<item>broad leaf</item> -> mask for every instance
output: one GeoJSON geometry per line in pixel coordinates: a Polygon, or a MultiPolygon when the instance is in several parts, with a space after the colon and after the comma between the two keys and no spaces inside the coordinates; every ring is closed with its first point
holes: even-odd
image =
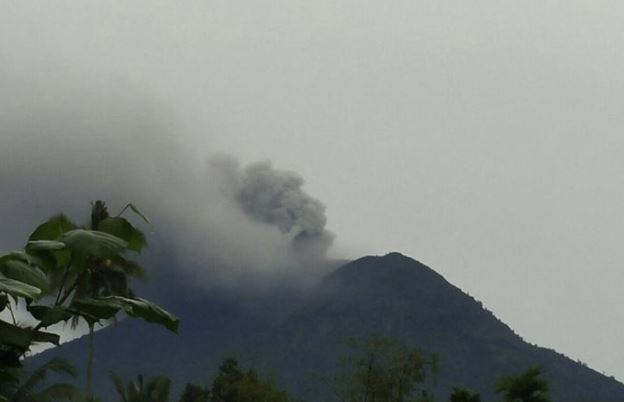
{"type": "Polygon", "coordinates": [[[144,299],[138,298],[129,298],[118,296],[108,296],[106,297],[76,300],[71,306],[79,312],[83,312],[98,319],[107,319],[112,318],[121,308],[128,316],[141,318],[149,322],[163,325],[170,330],[177,333],[179,322],[178,318],[154,304],[144,299]]]}
{"type": "MultiPolygon", "coordinates": [[[[71,256],[71,251],[65,248],[60,250],[41,250],[37,247],[33,248],[28,245],[26,247],[26,252],[20,252],[28,257],[28,261],[24,260],[24,262],[27,262],[31,265],[35,265],[40,268],[46,273],[54,273],[58,272],[67,265],[71,256]]],[[[62,247],[65,247],[64,243],[62,247]]]]}
{"type": "Polygon", "coordinates": [[[62,214],[53,217],[44,223],[38,226],[30,236],[28,241],[49,240],[57,240],[65,233],[76,228],[77,227],[62,214]]]}
{"type": "Polygon", "coordinates": [[[22,282],[8,278],[0,277],[0,292],[8,294],[15,297],[21,297],[32,300],[37,299],[41,294],[41,290],[38,288],[22,282]]]}
{"type": "Polygon", "coordinates": [[[141,212],[134,204],[130,203],[128,204],[127,204],[119,215],[123,214],[124,211],[129,208],[137,215],[143,219],[147,224],[151,224],[150,220],[148,219],[146,215],[141,212]]]}
{"type": "Polygon", "coordinates": [[[141,318],[149,322],[163,325],[168,329],[176,333],[178,333],[179,319],[155,304],[141,298],[129,298],[118,296],[110,296],[103,299],[115,300],[120,303],[120,305],[129,316],[141,318]]]}
{"type": "Polygon", "coordinates": [[[121,308],[118,302],[113,300],[87,298],[83,299],[74,300],[71,306],[72,311],[86,319],[91,324],[114,317],[121,308]]]}
{"type": "Polygon", "coordinates": [[[99,258],[106,259],[113,257],[124,251],[127,247],[126,241],[110,234],[98,231],[79,229],[70,231],[63,235],[60,241],[67,245],[70,250],[79,254],[86,255],[91,255],[99,258]]]}
{"type": "Polygon", "coordinates": [[[6,277],[39,288],[42,292],[46,292],[49,287],[48,281],[46,275],[38,268],[30,266],[22,261],[14,260],[10,260],[0,265],[0,272],[6,277]]]}
{"type": "Polygon", "coordinates": [[[60,338],[58,335],[35,330],[31,328],[23,328],[0,320],[0,343],[20,348],[24,350],[28,350],[33,342],[39,342],[52,343],[58,346],[60,338]]]}
{"type": "Polygon", "coordinates": [[[67,265],[71,256],[71,251],[66,248],[65,244],[54,240],[37,240],[33,241],[29,241],[26,246],[26,250],[27,254],[37,259],[38,263],[37,265],[47,273],[56,273],[67,265]]]}
{"type": "Polygon", "coordinates": [[[33,317],[40,321],[42,327],[47,327],[62,321],[67,321],[75,315],[72,312],[63,307],[59,306],[55,307],[41,306],[36,306],[32,305],[27,307],[28,311],[30,312],[33,317]]]}
{"type": "Polygon", "coordinates": [[[8,297],[6,294],[2,294],[1,296],[0,294],[0,312],[1,312],[8,306],[10,302],[8,297]]]}
{"type": "Polygon", "coordinates": [[[50,240],[37,240],[33,241],[28,241],[26,248],[29,251],[55,251],[64,249],[66,247],[64,243],[58,241],[50,240]]]}
{"type": "Polygon", "coordinates": [[[128,260],[120,256],[113,260],[114,265],[120,268],[124,274],[130,277],[135,278],[142,280],[147,280],[147,275],[143,267],[136,262],[131,260],[128,260]]]}
{"type": "Polygon", "coordinates": [[[42,343],[51,343],[58,346],[60,343],[60,336],[56,334],[53,333],[49,333],[41,331],[33,331],[32,334],[32,340],[33,342],[42,343]]]}
{"type": "Polygon", "coordinates": [[[30,265],[39,266],[43,265],[41,259],[36,256],[29,254],[21,250],[17,250],[0,257],[0,265],[7,261],[16,260],[24,262],[30,265]]]}
{"type": "Polygon", "coordinates": [[[127,242],[128,246],[127,246],[131,251],[141,252],[142,248],[146,245],[146,240],[144,234],[125,219],[120,217],[114,217],[110,218],[106,218],[99,223],[98,230],[111,234],[127,242]]]}

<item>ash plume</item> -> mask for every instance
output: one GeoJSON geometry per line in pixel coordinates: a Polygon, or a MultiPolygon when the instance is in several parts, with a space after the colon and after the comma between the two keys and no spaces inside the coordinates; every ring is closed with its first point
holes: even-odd
{"type": "Polygon", "coordinates": [[[244,211],[252,218],[258,221],[276,225],[284,233],[290,233],[293,229],[310,236],[321,234],[325,229],[326,221],[324,205],[304,192],[302,188],[304,181],[302,177],[293,172],[274,169],[268,161],[251,164],[244,169],[241,182],[241,187],[238,194],[238,201],[244,211]]]}
{"type": "Polygon", "coordinates": [[[228,183],[222,183],[222,187],[227,189],[226,193],[234,200],[248,217],[257,222],[274,226],[283,234],[289,236],[293,252],[298,258],[308,261],[322,258],[333,240],[333,234],[326,229],[327,219],[325,213],[325,207],[322,202],[303,191],[304,179],[298,174],[291,171],[275,169],[269,161],[257,162],[241,168],[239,163],[231,156],[212,159],[212,165],[223,172],[222,179],[228,183]]]}

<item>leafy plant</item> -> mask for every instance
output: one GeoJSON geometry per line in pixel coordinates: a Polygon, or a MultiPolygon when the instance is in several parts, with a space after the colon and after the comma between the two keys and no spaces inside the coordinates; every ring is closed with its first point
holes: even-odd
{"type": "MultiPolygon", "coordinates": [[[[126,255],[130,253],[140,253],[146,245],[146,238],[142,232],[121,215],[111,216],[104,202],[96,201],[92,206],[90,224],[80,227],[63,215],[54,216],[40,225],[32,232],[24,249],[12,252],[0,258],[0,311],[8,309],[12,318],[10,322],[0,320],[0,382],[15,383],[16,379],[11,371],[20,367],[20,359],[34,343],[43,342],[58,344],[59,336],[41,330],[65,320],[76,324],[80,318],[88,323],[90,344],[88,354],[87,385],[87,397],[91,395],[94,326],[104,320],[115,319],[120,312],[164,326],[175,333],[178,329],[178,319],[155,304],[136,296],[129,286],[130,278],[145,279],[144,269],[126,255]],[[13,313],[13,307],[21,302],[25,303],[27,310],[38,323],[33,326],[19,325],[13,313]]],[[[149,223],[146,217],[131,203],[121,211],[130,210],[149,223]]]]}

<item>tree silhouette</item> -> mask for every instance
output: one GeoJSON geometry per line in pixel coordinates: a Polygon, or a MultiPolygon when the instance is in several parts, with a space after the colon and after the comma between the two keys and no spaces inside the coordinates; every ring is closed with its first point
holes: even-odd
{"type": "Polygon", "coordinates": [[[210,394],[209,390],[203,387],[193,384],[187,384],[180,398],[179,397],[179,402],[209,402],[210,394]]]}
{"type": "Polygon", "coordinates": [[[506,402],[551,402],[548,392],[548,382],[540,377],[542,373],[539,368],[534,367],[528,369],[521,373],[515,376],[505,376],[499,379],[496,388],[497,392],[502,393],[506,402]]]}
{"type": "Polygon", "coordinates": [[[114,373],[110,371],[109,375],[122,402],[168,402],[170,391],[171,381],[169,378],[161,376],[152,378],[146,381],[142,375],[138,375],[136,380],[131,380],[125,387],[122,379],[114,373]]]}
{"type": "MultiPolygon", "coordinates": [[[[117,393],[119,395],[121,402],[168,402],[170,393],[171,382],[169,378],[162,376],[155,377],[145,381],[142,375],[137,376],[137,380],[129,381],[125,386],[122,379],[113,372],[109,372],[109,376],[113,382],[117,393]]],[[[208,402],[209,398],[209,392],[206,388],[193,384],[187,384],[183,392],[178,401],[181,402],[208,402]]]]}
{"type": "Polygon", "coordinates": [[[424,382],[428,366],[434,374],[434,381],[438,368],[438,364],[436,355],[429,358],[425,357],[419,350],[409,348],[399,344],[386,337],[378,336],[372,336],[362,346],[356,341],[352,341],[351,345],[356,351],[355,357],[346,360],[347,366],[346,371],[334,378],[330,382],[336,396],[341,402],[401,402],[430,400],[432,396],[418,386],[424,382]]]}
{"type": "Polygon", "coordinates": [[[464,388],[460,387],[454,387],[452,392],[450,396],[450,402],[479,402],[481,401],[479,393],[474,393],[464,388]]]}
{"type": "Polygon", "coordinates": [[[279,389],[269,381],[265,381],[260,379],[255,371],[251,370],[243,370],[235,359],[230,358],[226,358],[220,366],[218,374],[214,381],[212,386],[210,402],[289,402],[290,398],[286,392],[279,389]]]}

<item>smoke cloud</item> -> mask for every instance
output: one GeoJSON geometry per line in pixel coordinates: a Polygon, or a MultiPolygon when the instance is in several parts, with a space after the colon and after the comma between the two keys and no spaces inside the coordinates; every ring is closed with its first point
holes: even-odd
{"type": "Polygon", "coordinates": [[[224,182],[221,187],[225,189],[225,193],[234,200],[250,219],[257,222],[273,225],[283,234],[290,237],[292,249],[297,257],[306,261],[325,254],[326,249],[330,246],[333,240],[333,234],[325,228],[327,221],[325,213],[325,206],[318,200],[309,195],[303,190],[304,180],[301,176],[294,172],[275,169],[269,161],[252,163],[243,169],[233,157],[212,158],[211,165],[222,171],[221,177],[224,182]]]}
{"type": "Polygon", "coordinates": [[[108,85],[87,90],[76,88],[69,90],[60,85],[17,87],[6,80],[0,101],[0,186],[2,193],[0,200],[0,248],[5,251],[21,246],[34,226],[51,215],[63,211],[79,222],[86,221],[90,201],[104,199],[113,212],[129,202],[135,203],[150,216],[154,226],[145,227],[151,244],[144,257],[161,271],[175,268],[180,280],[207,287],[258,280],[271,282],[278,278],[308,278],[321,275],[320,267],[333,237],[326,228],[325,208],[321,202],[305,193],[303,179],[295,173],[274,169],[270,162],[255,163],[243,168],[234,156],[210,158],[210,146],[189,141],[189,128],[182,129],[167,107],[153,100],[148,94],[108,85]]]}
{"type": "Polygon", "coordinates": [[[277,170],[272,167],[270,162],[260,162],[251,165],[244,169],[240,189],[238,193],[238,200],[241,207],[249,216],[258,221],[274,224],[284,233],[289,233],[295,228],[308,235],[318,235],[323,232],[326,223],[325,208],[321,202],[311,197],[302,191],[303,180],[297,173],[277,170]]]}

